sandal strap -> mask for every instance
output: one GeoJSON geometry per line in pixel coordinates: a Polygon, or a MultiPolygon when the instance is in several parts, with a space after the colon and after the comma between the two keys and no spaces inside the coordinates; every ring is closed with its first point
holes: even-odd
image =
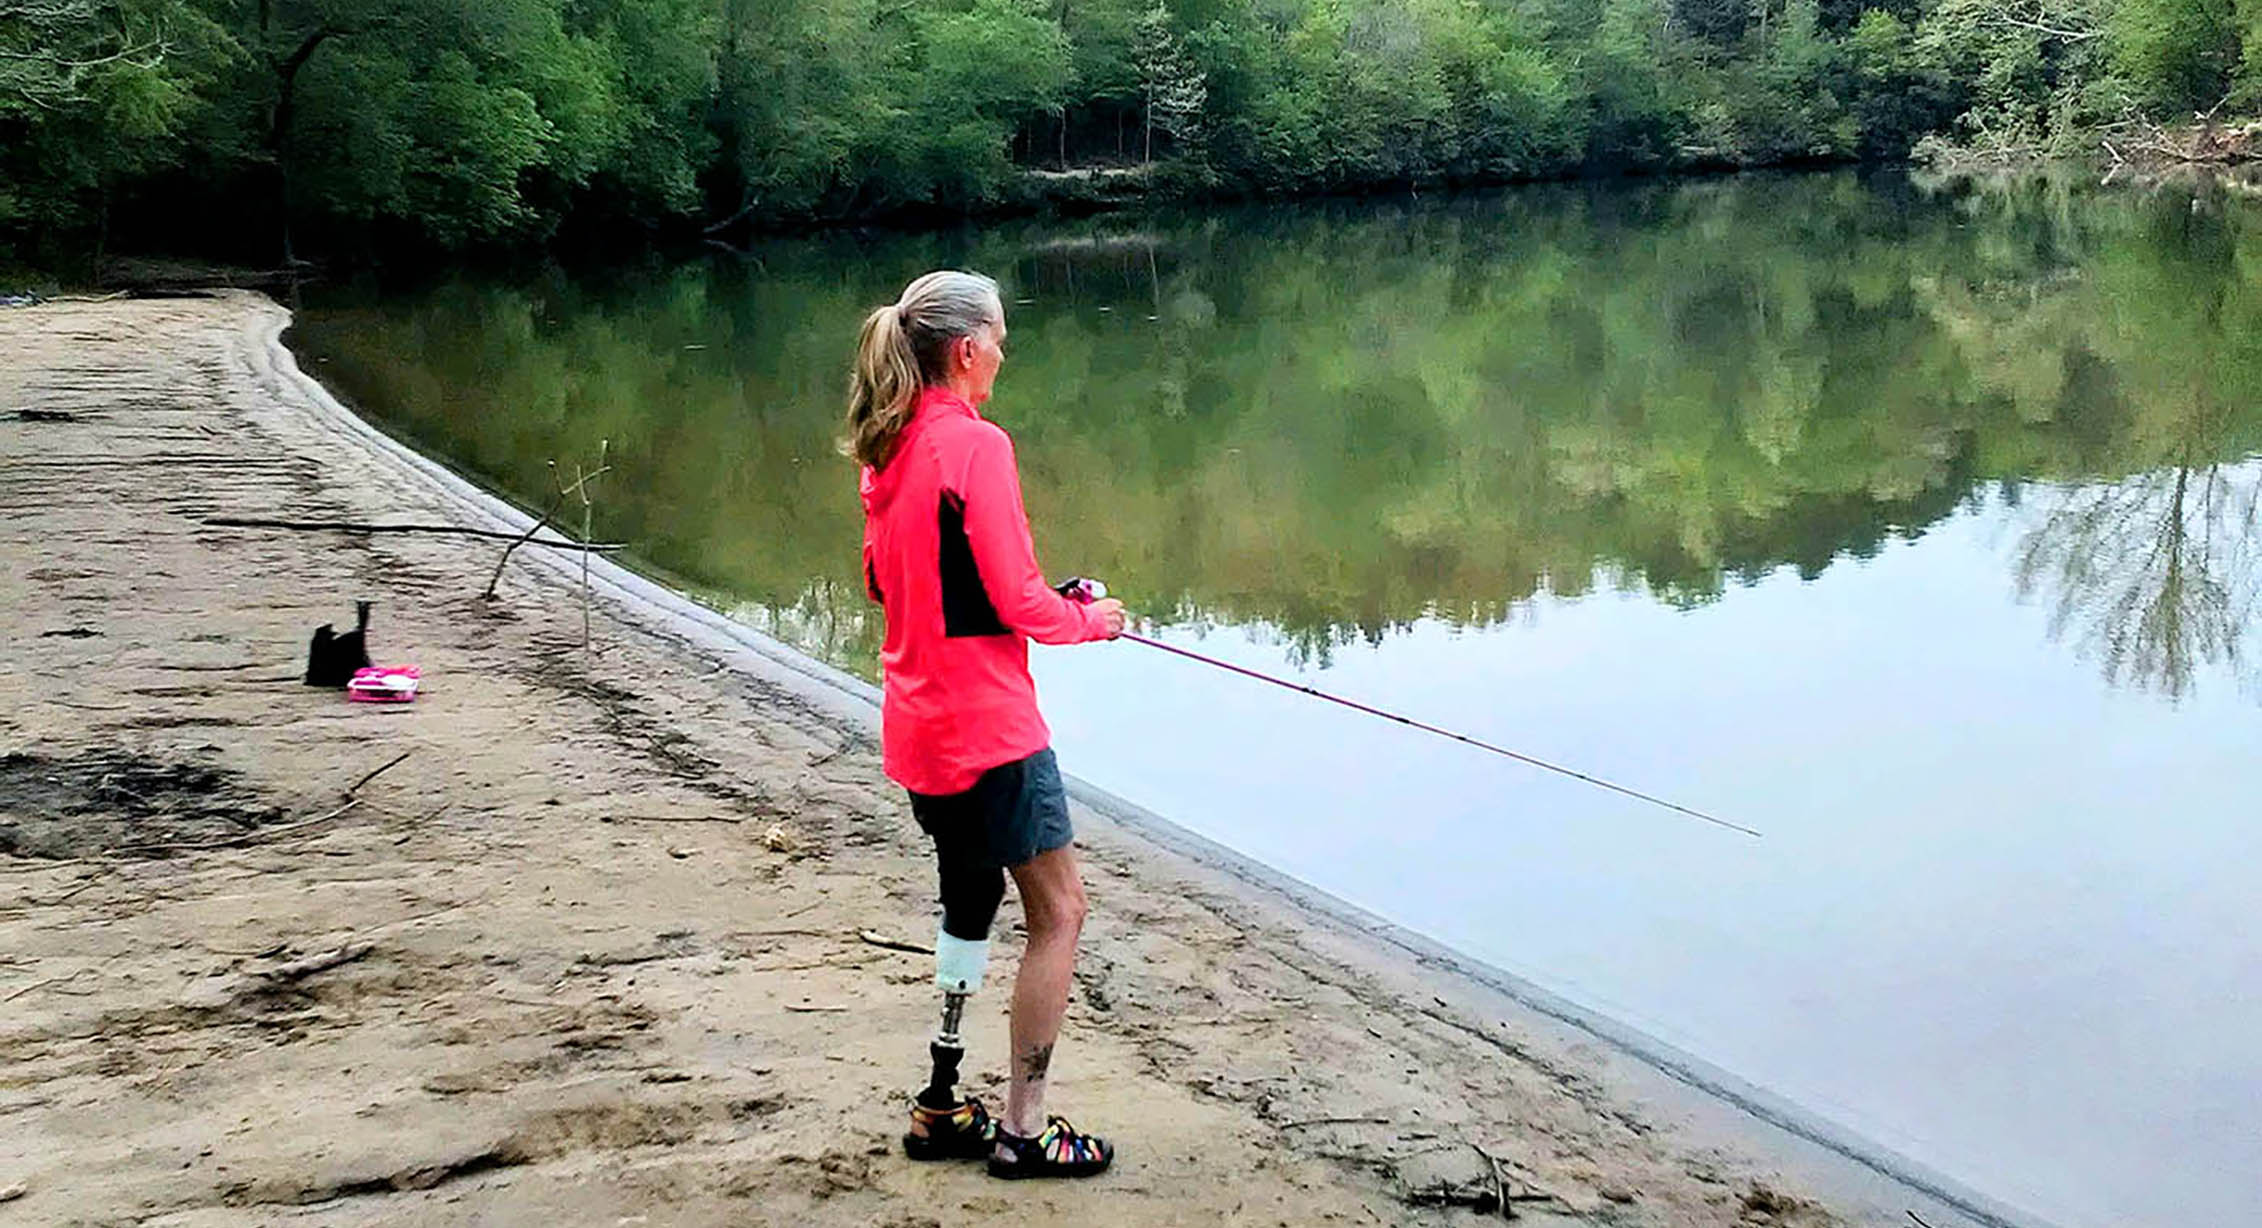
{"type": "Polygon", "coordinates": [[[1058,1163],[1074,1164],[1099,1161],[1105,1157],[1104,1143],[1093,1136],[1080,1132],[1063,1116],[1050,1116],[1046,1129],[1032,1141],[1045,1159],[1058,1163]]]}
{"type": "Polygon", "coordinates": [[[913,1118],[931,1127],[965,1133],[977,1133],[987,1137],[996,1134],[995,1123],[977,1097],[968,1097],[949,1109],[938,1110],[914,1104],[913,1118]]]}

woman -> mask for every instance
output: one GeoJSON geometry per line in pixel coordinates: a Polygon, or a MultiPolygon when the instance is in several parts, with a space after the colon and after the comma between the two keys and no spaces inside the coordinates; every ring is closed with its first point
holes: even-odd
{"type": "Polygon", "coordinates": [[[1027,666],[1027,642],[1072,643],[1113,638],[1126,626],[1120,601],[1075,602],[1047,585],[1035,560],[1009,436],[979,415],[1002,361],[1006,328],[995,282],[968,272],[934,272],[911,282],[896,303],[873,310],[863,325],[850,385],[846,449],[862,466],[863,565],[868,593],[884,610],[882,743],[885,772],[910,792],[913,814],[935,843],[944,915],[937,942],[938,984],[946,993],[944,1027],[931,1048],[935,1075],[915,1103],[904,1147],[915,1159],[986,1155],[996,1177],[1087,1176],[1107,1168],[1113,1148],[1043,1110],[1047,1073],[1066,1004],[1085,905],[1064,792],[1027,666]],[[991,927],[1009,871],[1022,896],[1028,938],[1010,1005],[1011,1077],[1003,1122],[993,1122],[978,1101],[955,1096],[958,1012],[982,979],[991,927]]]}

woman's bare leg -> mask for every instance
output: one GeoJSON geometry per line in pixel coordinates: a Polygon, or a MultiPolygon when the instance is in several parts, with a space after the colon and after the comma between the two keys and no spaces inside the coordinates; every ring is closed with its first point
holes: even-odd
{"type": "Polygon", "coordinates": [[[1010,1020],[1011,1078],[1007,1096],[1004,1129],[1020,1137],[1033,1137],[1045,1128],[1044,1100],[1050,1063],[1071,989],[1076,953],[1087,902],[1073,845],[1042,853],[1011,870],[1022,900],[1028,940],[1015,981],[1010,1020]]]}

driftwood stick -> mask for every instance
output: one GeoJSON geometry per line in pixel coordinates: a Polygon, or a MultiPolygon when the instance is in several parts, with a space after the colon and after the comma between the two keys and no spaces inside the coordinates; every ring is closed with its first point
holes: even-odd
{"type": "Polygon", "coordinates": [[[82,968],[72,973],[64,976],[45,979],[15,990],[4,997],[0,997],[0,1003],[10,1002],[38,990],[74,981],[90,973],[100,973],[98,968],[82,968]]]}
{"type": "Polygon", "coordinates": [[[1920,1228],[1933,1228],[1930,1224],[1913,1210],[1905,1210],[1906,1214],[1911,1221],[1920,1228]]]}
{"type": "Polygon", "coordinates": [[[496,588],[510,556],[518,548],[535,537],[543,528],[547,527],[569,496],[575,493],[587,482],[605,471],[604,467],[581,476],[572,487],[564,486],[558,476],[556,461],[547,462],[558,488],[550,504],[524,534],[512,540],[504,549],[483,595],[484,599],[493,600],[496,595],[496,588]]]}
{"type": "Polygon", "coordinates": [[[66,902],[105,880],[103,874],[97,872],[75,886],[52,897],[36,900],[27,898],[26,902],[35,906],[46,907],[66,902]]]}
{"type": "Polygon", "coordinates": [[[354,799],[360,789],[368,784],[380,775],[394,767],[409,757],[414,751],[404,751],[380,767],[368,773],[343,792],[343,798],[354,799]]]}
{"type": "Polygon", "coordinates": [[[286,982],[295,981],[360,959],[370,954],[375,948],[374,944],[363,941],[316,954],[255,974],[263,979],[272,982],[286,982]]]}
{"type": "Polygon", "coordinates": [[[1516,1215],[1509,1197],[1506,1182],[1499,1159],[1482,1146],[1471,1141],[1470,1145],[1488,1164],[1494,1184],[1497,1211],[1504,1220],[1514,1220],[1516,1215]]]}
{"type": "MultiPolygon", "coordinates": [[[[221,516],[205,518],[201,524],[216,527],[255,528],[316,532],[325,531],[367,535],[391,533],[448,535],[517,542],[526,538],[524,534],[440,524],[376,524],[340,521],[310,521],[221,516]]],[[[560,550],[603,553],[624,549],[624,543],[590,543],[561,538],[533,540],[531,544],[560,550]]]]}
{"type": "Polygon", "coordinates": [[[1285,1130],[1324,1125],[1353,1124],[1390,1124],[1391,1119],[1383,1117],[1365,1116],[1335,1116],[1299,1120],[1282,1123],[1279,1128],[1285,1130]]]}
{"type": "Polygon", "coordinates": [[[859,931],[858,937],[865,943],[880,948],[922,955],[934,955],[933,948],[914,943],[890,938],[870,930],[859,931]]]}
{"type": "MultiPolygon", "coordinates": [[[[589,556],[585,551],[581,558],[581,583],[584,662],[586,668],[591,650],[589,556]]],[[[587,541],[593,534],[593,509],[587,483],[592,474],[576,482],[582,509],[581,538],[587,541]]],[[[597,474],[608,468],[609,438],[601,440],[597,474]]],[[[577,463],[577,475],[581,469],[577,463]]]]}

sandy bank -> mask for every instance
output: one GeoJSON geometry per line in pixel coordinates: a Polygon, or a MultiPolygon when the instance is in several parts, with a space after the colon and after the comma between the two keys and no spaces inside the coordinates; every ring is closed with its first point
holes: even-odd
{"type": "MultiPolygon", "coordinates": [[[[880,776],[863,688],[614,567],[599,567],[592,653],[583,653],[575,563],[530,548],[514,558],[497,603],[479,600],[499,546],[443,536],[358,536],[209,527],[213,516],[506,526],[514,516],[367,430],[301,375],[275,340],[287,317],[264,297],[231,296],[0,310],[0,890],[0,1191],[0,1221],[33,1224],[1041,1224],[1478,1223],[1502,1191],[1525,1223],[1692,1225],[1971,1222],[1909,1189],[1688,1088],[1544,1012],[1163,830],[1080,813],[1095,907],[1057,1074],[1058,1107],[1121,1141],[1120,1171],[1089,1185],[1005,1189],[970,1167],[913,1166],[891,1149],[933,1020],[927,961],[859,937],[931,938],[931,870],[897,791],[880,776]],[[409,709],[376,711],[297,685],[308,630],[350,618],[354,597],[376,599],[373,655],[422,666],[430,693],[409,709]]],[[[994,1099],[1004,1030],[1002,991],[978,1000],[969,1067],[994,1099]]]]}

